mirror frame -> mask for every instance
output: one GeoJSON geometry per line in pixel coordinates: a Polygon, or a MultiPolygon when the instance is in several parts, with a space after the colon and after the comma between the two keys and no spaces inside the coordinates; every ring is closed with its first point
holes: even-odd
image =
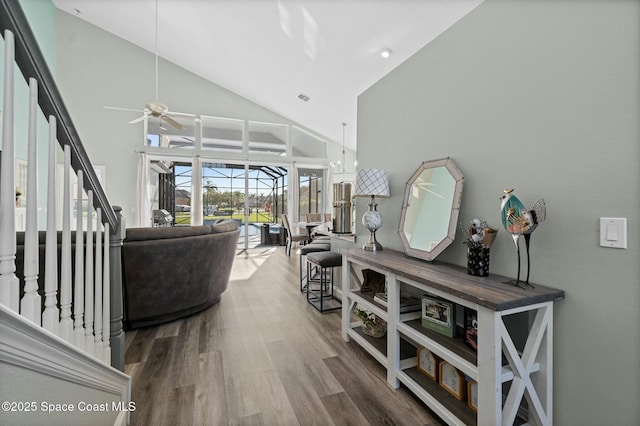
{"type": "Polygon", "coordinates": [[[406,255],[428,261],[432,261],[454,241],[461,201],[464,177],[460,171],[449,157],[446,158],[423,162],[420,166],[407,182],[404,196],[398,233],[402,241],[406,255]],[[445,167],[449,172],[455,181],[454,195],[449,220],[449,224],[447,236],[430,251],[412,248],[406,237],[404,230],[405,221],[412,185],[425,170],[438,167],[445,167]]]}

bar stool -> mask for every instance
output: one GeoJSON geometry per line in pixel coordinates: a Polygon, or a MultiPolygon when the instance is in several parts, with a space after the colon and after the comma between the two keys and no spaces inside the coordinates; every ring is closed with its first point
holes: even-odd
{"type": "Polygon", "coordinates": [[[325,312],[341,308],[341,302],[334,297],[333,293],[334,291],[333,268],[338,267],[342,267],[342,255],[336,252],[330,251],[321,251],[307,254],[307,263],[314,265],[320,269],[320,280],[318,289],[312,287],[313,282],[308,281],[307,286],[307,301],[313,305],[317,309],[321,312],[325,312]],[[328,275],[330,272],[330,278],[328,275]]]}
{"type": "Polygon", "coordinates": [[[311,273],[311,268],[306,259],[307,254],[326,251],[330,251],[330,244],[327,242],[315,242],[315,241],[311,243],[300,248],[300,260],[299,264],[300,276],[300,290],[301,292],[305,290],[312,276],[311,273]],[[306,270],[306,275],[303,275],[303,263],[306,270]]]}
{"type": "Polygon", "coordinates": [[[331,237],[318,234],[316,235],[312,235],[312,241],[314,242],[318,241],[319,242],[329,242],[331,241],[331,237]]]}

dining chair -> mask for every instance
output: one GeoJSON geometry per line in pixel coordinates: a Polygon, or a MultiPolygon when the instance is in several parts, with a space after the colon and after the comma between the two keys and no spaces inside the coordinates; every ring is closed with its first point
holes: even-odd
{"type": "Polygon", "coordinates": [[[322,220],[322,215],[319,213],[307,213],[306,216],[306,222],[308,223],[321,222],[322,220]]]}
{"type": "Polygon", "coordinates": [[[304,244],[308,241],[308,234],[293,233],[290,224],[287,214],[282,214],[282,222],[287,234],[286,239],[286,244],[285,249],[288,256],[290,256],[291,247],[294,242],[300,242],[304,244]]]}

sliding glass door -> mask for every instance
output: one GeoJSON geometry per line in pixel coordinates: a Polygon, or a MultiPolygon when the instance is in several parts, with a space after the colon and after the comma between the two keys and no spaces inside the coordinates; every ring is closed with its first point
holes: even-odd
{"type": "Polygon", "coordinates": [[[287,187],[287,171],[285,167],[275,166],[203,162],[202,169],[202,185],[204,215],[203,220],[205,224],[211,224],[220,219],[233,219],[242,227],[241,242],[245,249],[268,243],[263,232],[265,225],[267,229],[274,227],[275,232],[279,232],[282,211],[286,211],[287,187]]]}
{"type": "Polygon", "coordinates": [[[200,173],[193,173],[198,161],[170,160],[150,160],[150,184],[152,217],[156,217],[158,212],[163,210],[173,217],[172,226],[188,226],[194,224],[210,225],[221,219],[235,220],[242,229],[239,248],[244,249],[282,242],[275,234],[279,234],[283,213],[293,214],[293,222],[305,222],[307,213],[323,213],[329,209],[325,195],[325,169],[299,168],[294,175],[296,183],[294,193],[290,193],[291,168],[284,165],[245,164],[226,162],[201,161],[200,173]]]}

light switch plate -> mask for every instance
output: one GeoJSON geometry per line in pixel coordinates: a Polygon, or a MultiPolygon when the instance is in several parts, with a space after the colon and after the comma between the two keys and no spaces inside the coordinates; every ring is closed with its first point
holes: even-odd
{"type": "Polygon", "coordinates": [[[600,246],[605,247],[627,249],[627,218],[600,218],[600,246]]]}

